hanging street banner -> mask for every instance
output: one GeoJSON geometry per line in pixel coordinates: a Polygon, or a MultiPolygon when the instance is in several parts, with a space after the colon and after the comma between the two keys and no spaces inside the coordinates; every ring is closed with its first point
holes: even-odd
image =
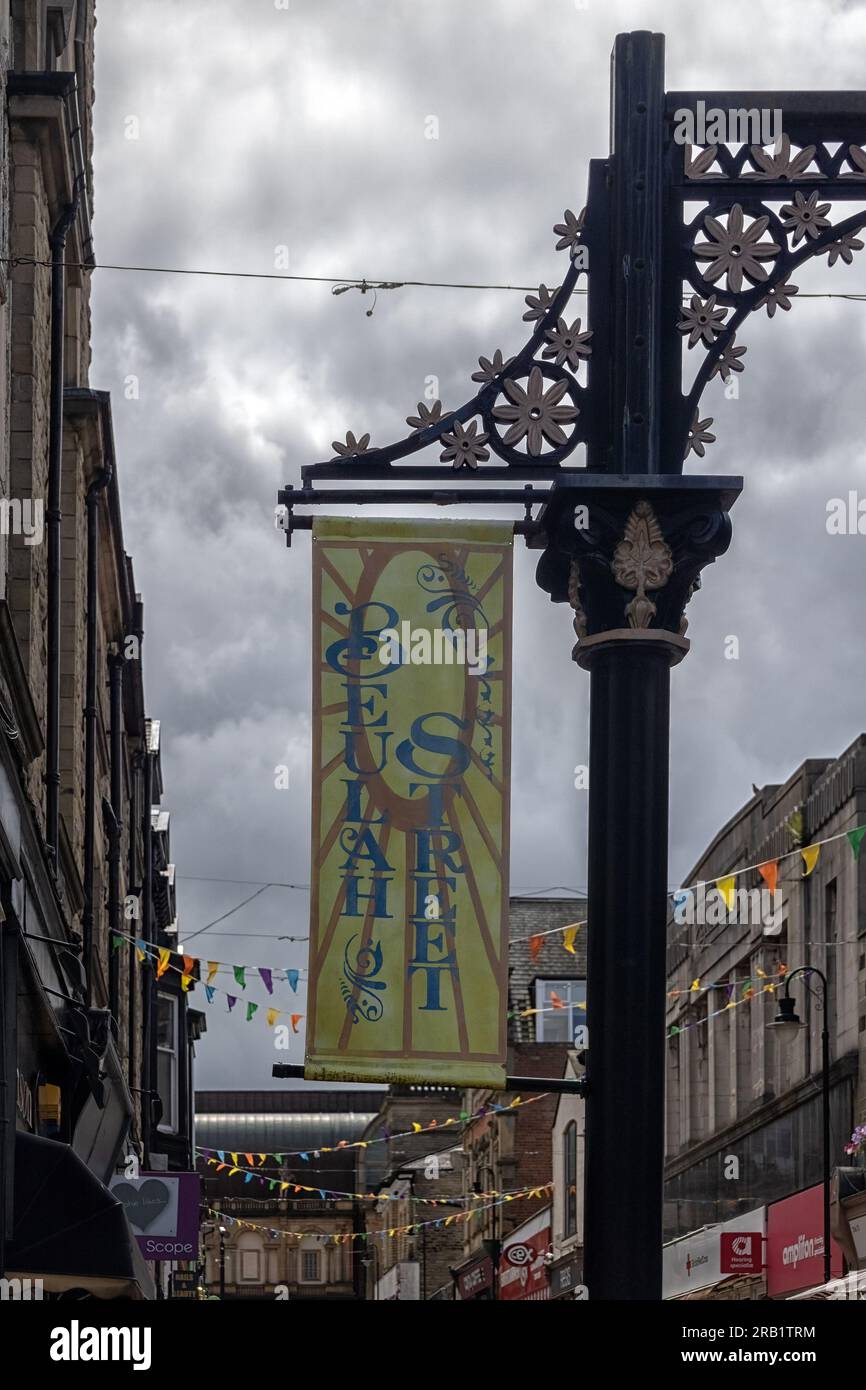
{"type": "Polygon", "coordinates": [[[512,528],[509,522],[317,519],[313,528],[313,763],[311,912],[306,1078],[504,1087],[506,1051],[512,588],[512,528]]]}

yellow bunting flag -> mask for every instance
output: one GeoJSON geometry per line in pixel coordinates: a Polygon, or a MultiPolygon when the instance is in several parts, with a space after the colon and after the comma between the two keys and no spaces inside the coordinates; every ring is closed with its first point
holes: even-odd
{"type": "Polygon", "coordinates": [[[280,1015],[281,1010],[274,1008],[270,1008],[267,1013],[267,1023],[269,1027],[273,1027],[275,1024],[277,1019],[280,1015]]]}
{"type": "Polygon", "coordinates": [[[692,983],[690,988],[690,992],[695,992],[699,991],[700,987],[700,982],[699,978],[695,978],[692,983]]]}
{"type": "Polygon", "coordinates": [[[765,881],[770,892],[775,894],[778,878],[778,861],[768,861],[758,866],[758,872],[765,881]]]}
{"type": "Polygon", "coordinates": [[[187,993],[193,981],[193,977],[188,974],[182,974],[181,981],[182,991],[187,993]]]}
{"type": "Polygon", "coordinates": [[[313,708],[311,912],[305,1076],[310,1079],[505,1087],[509,906],[508,890],[513,526],[510,522],[317,517],[313,530],[313,708]]]}
{"type": "Polygon", "coordinates": [[[812,873],[818,861],[821,847],[819,844],[803,848],[800,852],[805,864],[805,872],[802,876],[807,877],[812,873]]]}
{"type": "Polygon", "coordinates": [[[563,946],[565,950],[571,954],[575,954],[575,941],[577,929],[577,925],[573,925],[566,928],[563,934],[563,946]]]}
{"type": "Polygon", "coordinates": [[[216,961],[208,961],[208,972],[207,983],[210,984],[218,972],[220,963],[216,961]]]}
{"type": "Polygon", "coordinates": [[[716,880],[714,884],[724,900],[726,907],[729,913],[732,909],[736,900],[735,896],[736,888],[736,878],[733,874],[716,880]]]}
{"type": "Polygon", "coordinates": [[[169,948],[164,948],[159,950],[158,957],[157,974],[157,979],[161,978],[168,968],[171,953],[169,948]]]}
{"type": "Polygon", "coordinates": [[[145,961],[147,957],[145,950],[144,950],[136,944],[135,950],[137,958],[140,963],[145,961]]]}

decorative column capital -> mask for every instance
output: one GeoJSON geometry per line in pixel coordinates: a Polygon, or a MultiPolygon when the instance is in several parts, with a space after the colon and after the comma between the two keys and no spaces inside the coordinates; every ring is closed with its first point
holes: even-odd
{"type": "Polygon", "coordinates": [[[673,665],[688,653],[686,605],[700,582],[701,570],[727,550],[731,536],[729,510],[742,488],[741,478],[594,475],[574,473],[558,482],[540,517],[541,533],[531,543],[544,551],[537,568],[537,580],[554,602],[568,602],[575,612],[574,629],[578,639],[572,654],[577,663],[587,668],[597,651],[610,645],[639,643],[664,648],[673,665]]]}

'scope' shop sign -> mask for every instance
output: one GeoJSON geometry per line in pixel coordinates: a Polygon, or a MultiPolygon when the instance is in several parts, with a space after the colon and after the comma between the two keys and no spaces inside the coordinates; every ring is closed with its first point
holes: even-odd
{"type": "Polygon", "coordinates": [[[197,1258],[199,1225],[200,1177],[193,1173],[142,1173],[136,1179],[118,1175],[109,1184],[111,1192],[121,1202],[142,1254],[146,1260],[176,1260],[197,1258]]]}

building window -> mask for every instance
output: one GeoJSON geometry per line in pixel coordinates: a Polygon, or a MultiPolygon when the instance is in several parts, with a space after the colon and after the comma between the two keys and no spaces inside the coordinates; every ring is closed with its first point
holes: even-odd
{"type": "Polygon", "coordinates": [[[565,1236],[573,1236],[577,1230],[577,1126],[575,1121],[571,1121],[565,1128],[563,1136],[563,1148],[565,1203],[565,1236]]]}
{"type": "Polygon", "coordinates": [[[301,1282],[308,1283],[321,1283],[321,1252],[317,1249],[309,1249],[301,1251],[301,1282]]]}
{"type": "Polygon", "coordinates": [[[174,1133],[178,1132],[178,1087],[179,1067],[178,1044],[178,1001],[176,997],[160,992],[157,999],[157,1086],[163,1109],[162,1117],[158,1127],[160,1131],[174,1133]]]}
{"type": "Polygon", "coordinates": [[[565,1042],[582,1048],[587,1046],[585,1009],[586,993],[586,981],[573,980],[536,980],[535,985],[535,1008],[540,1011],[535,1015],[535,1030],[536,1042],[565,1042]]]}
{"type": "Polygon", "coordinates": [[[261,1270],[261,1251],[252,1249],[240,1250],[241,1260],[241,1267],[240,1276],[243,1281],[262,1283],[261,1270]]]}

